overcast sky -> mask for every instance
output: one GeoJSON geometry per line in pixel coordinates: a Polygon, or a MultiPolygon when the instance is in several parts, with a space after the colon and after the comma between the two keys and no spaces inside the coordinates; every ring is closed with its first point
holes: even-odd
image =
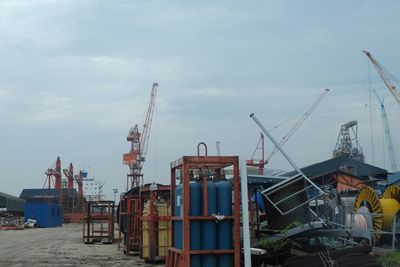
{"type": "MultiPolygon", "coordinates": [[[[283,137],[326,87],[332,90],[287,143],[284,148],[301,167],[331,158],[340,125],[351,120],[359,121],[359,138],[368,162],[386,168],[390,166],[383,140],[383,132],[377,100],[373,98],[373,127],[374,157],[372,157],[369,109],[368,68],[371,75],[371,86],[384,98],[397,154],[399,154],[400,109],[362,52],[366,48],[393,74],[400,78],[399,17],[400,3],[396,1],[198,1],[140,1],[1,0],[0,5],[0,133],[1,191],[18,196],[23,188],[42,188],[45,178],[44,172],[60,156],[64,168],[72,161],[76,169],[85,168],[98,179],[105,181],[104,194],[112,200],[112,189],[125,190],[127,169],[122,163],[122,154],[130,151],[126,136],[132,125],[142,123],[149,99],[152,82],[157,81],[159,86],[147,158],[144,168],[145,182],[169,183],[170,162],[184,155],[195,155],[197,142],[207,142],[210,155],[216,155],[216,141],[220,141],[222,155],[239,155],[242,160],[250,158],[258,141],[260,130],[248,115],[254,112],[268,129],[285,122],[271,133],[278,139],[283,137]]],[[[280,155],[276,155],[267,167],[292,170],[280,155]]],[[[266,146],[267,155],[273,148],[269,141],[266,146]]]]}

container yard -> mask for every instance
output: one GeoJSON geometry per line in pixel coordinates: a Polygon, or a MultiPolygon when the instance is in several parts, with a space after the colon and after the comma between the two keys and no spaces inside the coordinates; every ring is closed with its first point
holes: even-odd
{"type": "Polygon", "coordinates": [[[400,100],[400,56],[396,47],[400,4],[393,0],[378,4],[371,1],[304,5],[306,1],[264,1],[228,3],[210,1],[182,3],[175,1],[98,1],[0,0],[0,113],[2,145],[0,151],[0,266],[273,267],[400,267],[400,168],[399,164],[400,100]]]}

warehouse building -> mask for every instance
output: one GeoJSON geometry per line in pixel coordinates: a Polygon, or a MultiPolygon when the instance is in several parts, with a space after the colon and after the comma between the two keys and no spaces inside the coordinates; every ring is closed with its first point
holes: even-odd
{"type": "Polygon", "coordinates": [[[25,200],[5,193],[0,192],[0,213],[10,213],[18,215],[22,215],[24,212],[25,204],[25,200]]]}

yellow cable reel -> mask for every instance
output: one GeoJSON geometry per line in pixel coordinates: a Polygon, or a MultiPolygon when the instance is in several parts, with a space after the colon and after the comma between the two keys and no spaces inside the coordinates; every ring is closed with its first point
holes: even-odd
{"type": "MultiPolygon", "coordinates": [[[[380,199],[375,192],[371,187],[367,186],[360,190],[355,202],[355,210],[358,211],[366,203],[368,203],[367,207],[370,212],[374,214],[373,219],[373,229],[376,231],[391,231],[391,229],[393,218],[400,209],[400,204],[398,199],[393,198],[389,197],[380,199]]],[[[397,192],[400,199],[400,187],[399,190],[391,189],[390,192],[397,192]]],[[[378,240],[380,239],[380,234],[375,232],[375,239],[378,240]]],[[[388,194],[387,192],[386,196],[393,196],[388,194]]]]}

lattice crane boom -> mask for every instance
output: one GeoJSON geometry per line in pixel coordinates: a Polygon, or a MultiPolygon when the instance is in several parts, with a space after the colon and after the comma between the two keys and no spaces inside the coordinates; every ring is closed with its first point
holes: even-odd
{"type": "Polygon", "coordinates": [[[398,104],[400,105],[400,93],[392,81],[389,77],[388,73],[385,70],[383,66],[379,64],[375,58],[374,58],[370,52],[363,50],[363,51],[367,56],[370,60],[374,66],[380,77],[395,99],[398,104]]]}
{"type": "MultiPolygon", "coordinates": [[[[284,137],[280,140],[279,145],[282,146],[284,145],[297,130],[315,109],[326,95],[327,95],[330,90],[329,89],[325,89],[324,91],[317,99],[300,118],[295,124],[284,137]]],[[[268,161],[275,155],[278,150],[276,146],[266,159],[266,162],[270,162],[268,161]]]]}
{"type": "Polygon", "coordinates": [[[397,171],[397,159],[394,150],[391,134],[390,128],[388,120],[386,111],[384,105],[384,101],[380,98],[375,90],[374,91],[375,95],[380,104],[381,114],[383,127],[388,150],[389,157],[391,165],[391,169],[393,172],[397,171]]]}
{"type": "Polygon", "coordinates": [[[154,83],[152,87],[150,99],[145,118],[142,131],[140,131],[137,124],[133,127],[130,130],[127,137],[127,141],[131,143],[131,148],[129,152],[123,155],[123,163],[129,166],[130,172],[127,176],[127,189],[136,187],[140,185],[142,179],[143,183],[143,175],[141,171],[146,157],[150,134],[151,129],[151,125],[154,109],[158,84],[154,83]]]}
{"type": "Polygon", "coordinates": [[[145,160],[147,153],[147,151],[149,140],[151,129],[151,125],[153,116],[156,97],[156,95],[158,87],[158,83],[154,82],[152,87],[150,100],[149,103],[144,124],[140,142],[141,146],[141,155],[143,159],[144,160],[145,160]]]}

